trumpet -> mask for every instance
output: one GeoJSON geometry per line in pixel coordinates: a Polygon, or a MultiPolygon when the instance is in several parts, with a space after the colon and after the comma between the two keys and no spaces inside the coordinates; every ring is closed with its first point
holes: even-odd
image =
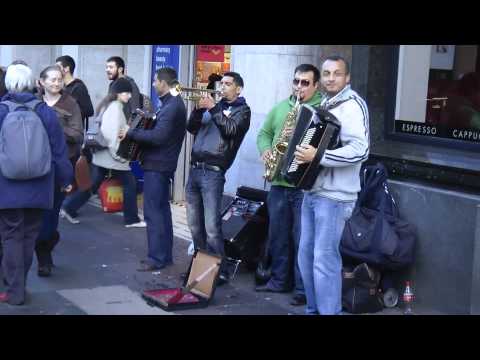
{"type": "Polygon", "coordinates": [[[175,96],[180,95],[186,100],[197,102],[206,94],[211,94],[214,99],[218,102],[220,100],[222,92],[219,90],[204,89],[200,88],[188,87],[184,87],[178,84],[170,90],[171,94],[175,96]],[[190,95],[182,95],[186,93],[190,93],[190,95]]]}

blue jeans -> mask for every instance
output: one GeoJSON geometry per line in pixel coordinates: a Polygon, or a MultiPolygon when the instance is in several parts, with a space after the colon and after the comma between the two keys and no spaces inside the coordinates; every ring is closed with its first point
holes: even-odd
{"type": "MultiPolygon", "coordinates": [[[[112,177],[118,177],[122,183],[123,193],[123,214],[125,224],[131,224],[139,222],[136,189],[136,180],[131,171],[110,170],[112,171],[112,177]]],[[[93,185],[91,189],[86,191],[78,191],[66,198],[63,204],[63,209],[72,216],[76,216],[77,211],[88,201],[93,193],[96,193],[109,171],[109,169],[92,165],[92,181],[93,185]]]]}
{"type": "Polygon", "coordinates": [[[304,283],[307,301],[306,314],[335,315],[340,314],[342,309],[341,299],[342,293],[342,261],[339,249],[339,245],[346,220],[350,218],[356,202],[343,202],[312,194],[306,193],[304,197],[302,208],[302,220],[301,237],[298,258],[300,269],[304,283]]]}
{"type": "Polygon", "coordinates": [[[209,251],[219,255],[224,256],[224,241],[222,231],[222,221],[221,217],[222,205],[222,201],[225,179],[224,173],[222,172],[199,168],[193,168],[190,170],[188,182],[186,186],[187,218],[188,223],[192,236],[195,248],[209,251]]]}
{"type": "Polygon", "coordinates": [[[277,290],[290,290],[292,283],[292,274],[293,272],[295,294],[304,294],[304,288],[297,261],[297,253],[300,240],[301,220],[301,206],[303,198],[303,191],[298,189],[279,186],[272,186],[267,198],[267,202],[269,217],[269,253],[271,257],[271,278],[267,284],[267,286],[277,290]]]}
{"type": "Polygon", "coordinates": [[[173,178],[173,172],[144,171],[144,215],[147,226],[148,252],[148,261],[150,265],[160,268],[173,264],[172,250],[173,246],[173,230],[171,210],[169,201],[170,197],[170,185],[173,178]]]}

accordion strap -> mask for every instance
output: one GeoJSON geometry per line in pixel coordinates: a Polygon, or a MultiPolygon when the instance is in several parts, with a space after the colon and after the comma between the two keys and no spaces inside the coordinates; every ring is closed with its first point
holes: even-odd
{"type": "Polygon", "coordinates": [[[323,110],[329,111],[339,106],[344,103],[353,99],[353,96],[351,96],[346,99],[336,102],[330,105],[325,105],[319,107],[323,110]]]}

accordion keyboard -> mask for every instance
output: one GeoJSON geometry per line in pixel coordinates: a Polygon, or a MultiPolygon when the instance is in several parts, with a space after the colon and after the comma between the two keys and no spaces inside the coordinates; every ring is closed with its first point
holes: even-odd
{"type": "MultiPolygon", "coordinates": [[[[311,127],[313,128],[308,129],[300,145],[309,145],[316,131],[316,127],[311,127]]],[[[299,164],[296,159],[297,158],[294,158],[288,170],[288,173],[296,172],[298,170],[299,164]]]]}

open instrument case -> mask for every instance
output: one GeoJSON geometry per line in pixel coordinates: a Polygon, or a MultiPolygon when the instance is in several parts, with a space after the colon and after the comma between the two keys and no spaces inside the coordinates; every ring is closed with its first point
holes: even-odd
{"type": "Polygon", "coordinates": [[[196,250],[191,262],[184,282],[183,287],[187,288],[197,280],[198,282],[188,292],[181,288],[166,288],[147,290],[143,291],[142,296],[147,302],[150,305],[159,307],[166,311],[170,311],[190,309],[203,308],[208,306],[214,295],[222,263],[222,258],[218,256],[210,254],[201,250],[196,250]],[[176,301],[171,301],[176,297],[176,301]]]}

